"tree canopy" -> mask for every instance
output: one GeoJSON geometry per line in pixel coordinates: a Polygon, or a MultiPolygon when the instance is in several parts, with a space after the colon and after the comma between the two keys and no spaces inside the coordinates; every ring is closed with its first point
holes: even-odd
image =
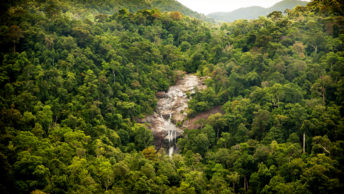
{"type": "Polygon", "coordinates": [[[344,188],[344,100],[344,27],[343,4],[336,0],[327,1],[313,0],[307,6],[286,10],[285,14],[275,12],[255,20],[238,20],[231,23],[213,24],[187,16],[185,10],[171,10],[167,1],[123,1],[107,0],[103,4],[96,1],[28,1],[1,2],[3,10],[0,20],[0,151],[1,177],[0,190],[4,193],[245,193],[341,193],[344,188]],[[210,115],[198,129],[185,129],[183,136],[178,139],[178,153],[170,157],[162,150],[155,150],[153,134],[147,126],[139,122],[140,118],[153,113],[157,104],[156,92],[167,90],[179,78],[180,70],[204,77],[207,88],[190,95],[188,118],[193,117],[216,106],[222,106],[223,112],[210,115]],[[154,9],[157,4],[167,9],[154,9]]]}

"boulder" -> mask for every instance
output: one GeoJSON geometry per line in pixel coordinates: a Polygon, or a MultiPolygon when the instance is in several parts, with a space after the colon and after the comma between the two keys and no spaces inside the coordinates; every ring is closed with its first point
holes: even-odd
{"type": "Polygon", "coordinates": [[[166,93],[167,92],[161,91],[159,92],[157,92],[156,95],[157,98],[167,98],[168,97],[166,93]]]}

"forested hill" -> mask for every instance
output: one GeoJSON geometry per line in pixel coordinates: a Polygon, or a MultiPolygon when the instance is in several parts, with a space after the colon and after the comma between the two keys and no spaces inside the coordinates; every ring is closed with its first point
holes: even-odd
{"type": "MultiPolygon", "coordinates": [[[[135,12],[144,9],[157,9],[163,12],[171,12],[176,11],[180,12],[184,15],[200,19],[206,21],[213,21],[213,20],[186,7],[177,1],[175,0],[88,0],[62,1],[52,0],[48,1],[49,7],[47,7],[51,12],[58,11],[66,12],[78,18],[85,18],[92,19],[90,15],[109,14],[113,14],[121,9],[127,9],[131,12],[135,12]]],[[[18,1],[4,0],[4,2],[1,2],[3,9],[12,5],[18,4],[31,4],[28,2],[22,1],[18,1]]]]}
{"type": "Polygon", "coordinates": [[[282,1],[277,3],[271,7],[267,8],[260,7],[258,6],[254,6],[245,8],[241,8],[230,12],[221,12],[211,13],[207,15],[209,17],[214,19],[218,21],[231,22],[240,19],[256,19],[260,16],[266,16],[270,13],[274,11],[279,11],[283,12],[287,9],[291,9],[299,5],[299,6],[303,6],[307,4],[307,2],[298,0],[284,0],[282,1]]]}
{"type": "Polygon", "coordinates": [[[163,12],[179,11],[180,12],[184,15],[197,18],[199,19],[211,21],[211,19],[206,17],[205,15],[197,13],[197,12],[191,10],[180,3],[176,0],[114,0],[100,1],[94,0],[92,1],[88,1],[88,3],[87,7],[94,8],[100,11],[101,13],[104,9],[105,10],[109,13],[113,13],[113,9],[115,11],[121,10],[119,9],[125,8],[132,12],[135,12],[142,9],[157,9],[163,12]]]}
{"type": "Polygon", "coordinates": [[[275,12],[255,20],[241,20],[217,26],[186,16],[177,11],[169,12],[147,9],[130,12],[130,6],[112,13],[98,12],[96,1],[48,1],[24,0],[3,4],[0,20],[0,167],[0,193],[229,193],[341,193],[344,188],[344,23],[343,4],[335,0],[328,1],[318,0],[289,11],[284,15],[280,12],[275,12]],[[223,110],[200,121],[198,129],[186,129],[178,141],[178,153],[169,158],[164,149],[157,150],[153,145],[153,136],[147,125],[137,122],[157,109],[157,91],[167,91],[183,73],[192,73],[205,78],[206,89],[192,94],[187,113],[190,118],[216,107],[223,110]]]}

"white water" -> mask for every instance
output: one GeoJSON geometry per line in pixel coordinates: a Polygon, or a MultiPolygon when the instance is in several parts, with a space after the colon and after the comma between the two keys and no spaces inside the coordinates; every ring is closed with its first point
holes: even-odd
{"type": "Polygon", "coordinates": [[[167,148],[168,155],[172,156],[176,149],[176,145],[177,139],[183,132],[183,130],[177,127],[172,121],[176,122],[181,121],[187,116],[186,110],[187,108],[187,103],[189,100],[186,93],[194,93],[197,86],[200,90],[203,85],[197,76],[193,75],[185,75],[182,80],[178,81],[176,85],[170,87],[168,91],[164,97],[159,99],[157,104],[157,108],[156,113],[146,118],[145,121],[151,123],[151,128],[155,137],[160,136],[161,133],[166,134],[159,138],[164,138],[164,142],[165,142],[163,147],[167,148]]]}
{"type": "Polygon", "coordinates": [[[173,100],[176,99],[174,96],[169,95],[169,93],[168,93],[166,101],[164,104],[160,104],[163,106],[159,106],[160,110],[158,109],[159,114],[164,126],[163,130],[167,132],[167,136],[164,138],[168,140],[168,155],[171,157],[174,152],[174,148],[176,145],[177,131],[178,129],[175,124],[171,122],[172,114],[172,110],[171,105],[173,104],[173,100]],[[164,113],[168,113],[168,117],[166,120],[162,114],[164,113]]]}
{"type": "Polygon", "coordinates": [[[169,143],[168,148],[169,146],[168,151],[168,155],[171,157],[174,152],[174,148],[176,145],[177,133],[177,129],[178,129],[171,121],[171,119],[172,115],[170,114],[167,122],[168,124],[166,130],[167,128],[168,133],[167,138],[168,136],[168,145],[169,143]]]}

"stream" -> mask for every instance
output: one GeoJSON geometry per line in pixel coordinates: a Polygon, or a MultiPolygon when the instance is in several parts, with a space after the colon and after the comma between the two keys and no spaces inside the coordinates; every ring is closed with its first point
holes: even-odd
{"type": "Polygon", "coordinates": [[[176,123],[181,123],[186,118],[187,114],[188,100],[187,93],[194,94],[196,87],[200,90],[205,88],[204,84],[198,77],[194,75],[186,74],[181,80],[177,81],[176,85],[170,87],[167,93],[163,92],[159,92],[157,106],[157,108],[153,115],[151,115],[145,118],[144,121],[149,124],[149,128],[152,130],[155,140],[155,144],[158,149],[165,148],[169,156],[171,156],[175,153],[177,148],[176,146],[177,138],[180,137],[184,130],[176,126],[176,123]]]}

